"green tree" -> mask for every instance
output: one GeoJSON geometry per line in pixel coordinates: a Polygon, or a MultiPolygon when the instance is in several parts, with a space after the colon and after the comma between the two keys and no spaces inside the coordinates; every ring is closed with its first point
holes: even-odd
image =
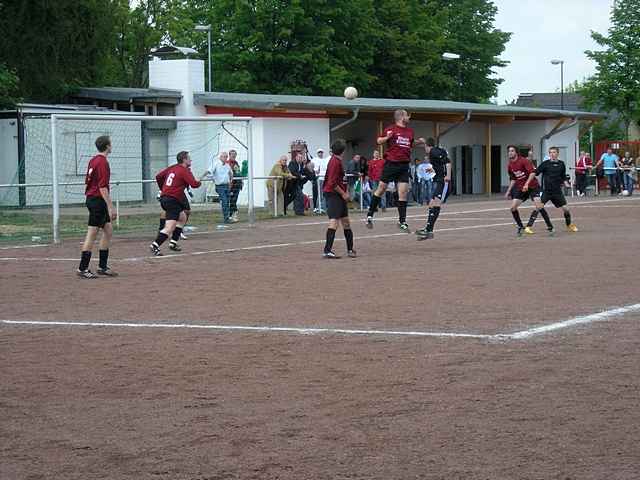
{"type": "Polygon", "coordinates": [[[109,83],[114,79],[109,77],[114,38],[114,0],[31,0],[23,1],[0,2],[0,28],[3,38],[0,44],[0,57],[19,76],[21,93],[27,99],[33,101],[60,101],[73,86],[86,85],[101,85],[109,83]]]}
{"type": "Polygon", "coordinates": [[[18,86],[19,80],[16,74],[5,65],[0,62],[0,109],[11,108],[15,107],[15,105],[21,101],[18,90],[18,86]]]}
{"type": "Polygon", "coordinates": [[[629,125],[631,121],[640,121],[640,0],[618,0],[614,5],[611,15],[611,25],[606,36],[596,32],[592,32],[592,38],[604,49],[599,51],[588,51],[584,53],[596,62],[596,74],[586,82],[582,92],[585,96],[588,105],[599,108],[607,112],[617,111],[623,120],[625,127],[625,136],[628,136],[629,125]]]}

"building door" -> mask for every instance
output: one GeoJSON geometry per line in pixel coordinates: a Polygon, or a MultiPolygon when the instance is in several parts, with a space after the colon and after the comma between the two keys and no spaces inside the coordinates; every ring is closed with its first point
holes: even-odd
{"type": "Polygon", "coordinates": [[[474,145],[472,148],[472,192],[470,193],[477,194],[484,193],[484,148],[480,145],[474,145]]]}
{"type": "Polygon", "coordinates": [[[502,189],[502,172],[501,149],[501,145],[493,145],[491,148],[491,193],[501,193],[502,189]]]}
{"type": "MultiPolygon", "coordinates": [[[[19,165],[18,137],[18,119],[0,119],[0,184],[20,184],[19,165]]],[[[19,202],[19,193],[20,189],[16,188],[0,189],[0,206],[18,206],[19,202]]]]}

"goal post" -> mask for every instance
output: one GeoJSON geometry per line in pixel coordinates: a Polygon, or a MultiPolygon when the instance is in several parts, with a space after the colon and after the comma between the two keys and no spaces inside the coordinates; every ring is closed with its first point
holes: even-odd
{"type": "MultiPolygon", "coordinates": [[[[216,116],[212,117],[186,117],[133,115],[124,114],[51,114],[49,140],[51,160],[52,220],[52,235],[54,243],[61,243],[61,206],[80,206],[84,204],[84,178],[88,161],[96,152],[93,143],[99,135],[109,135],[112,141],[113,151],[109,158],[111,169],[112,199],[120,211],[121,205],[136,206],[137,211],[159,212],[156,199],[155,173],[175,162],[176,154],[183,150],[191,152],[193,176],[199,177],[207,170],[212,158],[216,158],[221,151],[236,150],[238,163],[247,162],[247,173],[243,187],[246,192],[238,203],[246,206],[247,218],[251,225],[255,220],[255,202],[261,200],[264,195],[255,195],[254,174],[255,170],[251,123],[251,117],[216,116]],[[146,210],[140,206],[147,204],[146,210]]],[[[198,194],[195,203],[206,204],[216,197],[212,181],[203,184],[204,193],[198,194]]],[[[43,128],[34,125],[27,128],[28,137],[38,143],[34,137],[44,135],[43,128]]],[[[47,143],[44,137],[39,143],[47,143]]],[[[45,148],[41,152],[46,155],[45,148]]]]}

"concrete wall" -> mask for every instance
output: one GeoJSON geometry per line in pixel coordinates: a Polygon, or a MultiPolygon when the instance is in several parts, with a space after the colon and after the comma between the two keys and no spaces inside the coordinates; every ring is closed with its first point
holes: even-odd
{"type": "Polygon", "coordinates": [[[154,60],[149,62],[149,84],[150,88],[159,88],[180,90],[183,96],[180,103],[176,107],[176,116],[197,116],[204,115],[205,111],[204,107],[194,104],[193,99],[193,92],[205,92],[204,69],[204,61],[200,60],[187,59],[171,60],[161,60],[154,56],[154,60]]]}

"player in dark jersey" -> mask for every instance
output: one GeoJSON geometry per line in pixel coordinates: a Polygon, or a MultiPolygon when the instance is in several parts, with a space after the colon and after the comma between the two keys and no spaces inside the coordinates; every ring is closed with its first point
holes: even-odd
{"type": "Polygon", "coordinates": [[[451,171],[451,162],[445,149],[435,145],[435,141],[432,137],[426,140],[426,151],[435,173],[433,181],[433,197],[429,204],[427,222],[424,228],[415,232],[419,240],[424,240],[434,238],[433,230],[441,209],[441,205],[445,203],[450,193],[451,171]]]}
{"type": "Polygon", "coordinates": [[[171,236],[170,248],[175,251],[181,250],[177,243],[186,220],[185,209],[189,207],[185,194],[185,187],[197,188],[201,185],[200,181],[195,179],[190,171],[191,161],[189,153],[181,150],[177,155],[177,163],[163,170],[156,175],[156,180],[161,191],[160,203],[166,214],[166,220],[164,228],[158,232],[156,240],[149,247],[154,256],[161,256],[160,246],[171,236]]]}
{"type": "Polygon", "coordinates": [[[373,228],[373,217],[379,206],[382,198],[386,191],[388,183],[395,182],[397,187],[398,197],[397,205],[399,217],[398,224],[400,229],[405,232],[409,232],[409,228],[406,222],[407,198],[409,185],[411,150],[414,145],[424,145],[425,141],[422,137],[414,141],[414,130],[408,127],[410,117],[406,110],[395,110],[394,115],[394,123],[383,130],[383,135],[377,138],[377,145],[387,144],[387,149],[384,155],[385,162],[378,187],[372,196],[372,200],[367,214],[366,223],[367,228],[373,228]]]}
{"type": "Polygon", "coordinates": [[[99,266],[97,271],[98,275],[114,277],[118,275],[108,265],[109,248],[113,233],[111,221],[117,218],[110,195],[110,166],[107,158],[112,150],[110,136],[101,136],[96,139],[95,144],[99,153],[88,162],[85,184],[86,205],[89,211],[88,229],[82,249],[80,264],[76,274],[81,278],[88,279],[97,278],[97,275],[89,270],[89,265],[92,253],[92,249],[97,236],[98,230],[102,230],[102,235],[99,245],[99,266]]]}
{"type": "MultiPolygon", "coordinates": [[[[562,208],[564,215],[567,231],[571,233],[578,232],[578,227],[571,221],[571,214],[567,206],[567,202],[563,190],[563,186],[570,187],[569,179],[564,162],[558,159],[559,150],[556,146],[549,149],[549,155],[550,159],[542,162],[530,176],[537,175],[542,175],[543,194],[541,200],[543,205],[551,201],[556,208],[562,208]]],[[[549,229],[550,233],[553,234],[553,229],[549,229]]]]}
{"type": "Polygon", "coordinates": [[[342,225],[347,247],[347,255],[352,258],[356,258],[356,253],[353,247],[353,234],[348,216],[348,205],[349,195],[347,187],[344,181],[345,173],[342,164],[342,155],[346,147],[345,141],[341,139],[337,139],[331,146],[332,155],[328,164],[323,186],[323,194],[326,201],[327,211],[329,219],[329,223],[326,234],[326,240],[324,248],[323,257],[329,259],[335,259],[340,258],[332,250],[336,232],[339,221],[342,225]]]}
{"type": "Polygon", "coordinates": [[[532,227],[536,219],[539,212],[542,216],[549,230],[553,230],[553,226],[545,209],[541,201],[541,193],[538,181],[530,175],[535,172],[535,168],[529,159],[519,155],[515,145],[508,145],[507,149],[509,162],[508,167],[508,171],[511,181],[505,195],[506,199],[512,199],[511,212],[517,226],[517,235],[521,237],[523,233],[530,234],[534,233],[532,227]],[[518,208],[521,204],[530,199],[534,202],[535,208],[531,214],[526,226],[523,225],[518,208]]]}

